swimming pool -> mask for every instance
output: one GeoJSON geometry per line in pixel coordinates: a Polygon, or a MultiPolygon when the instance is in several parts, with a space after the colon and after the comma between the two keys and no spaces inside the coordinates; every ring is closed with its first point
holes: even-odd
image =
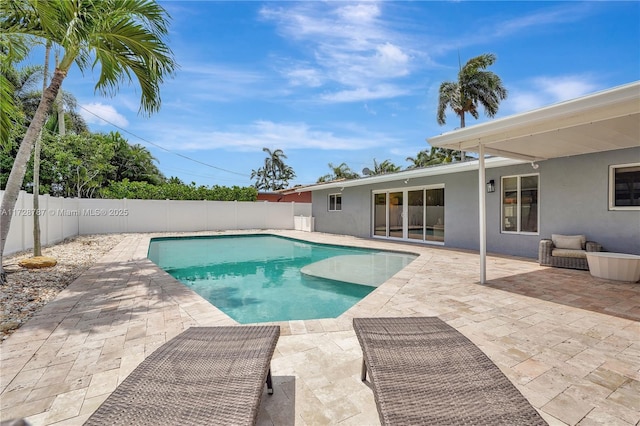
{"type": "Polygon", "coordinates": [[[241,324],[276,321],[336,318],[417,257],[410,254],[318,244],[272,235],[228,235],[223,236],[152,238],[147,257],[186,286],[190,288],[241,324]]]}

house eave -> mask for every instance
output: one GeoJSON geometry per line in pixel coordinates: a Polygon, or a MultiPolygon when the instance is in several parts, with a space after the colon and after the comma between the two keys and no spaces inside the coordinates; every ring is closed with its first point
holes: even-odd
{"type": "MultiPolygon", "coordinates": [[[[446,164],[423,168],[418,168],[395,173],[386,174],[328,183],[324,184],[318,184],[314,186],[304,188],[308,191],[315,191],[333,189],[337,189],[341,190],[345,188],[377,184],[395,181],[401,181],[422,178],[430,176],[434,176],[478,170],[479,164],[478,160],[446,164]]],[[[486,168],[502,167],[524,163],[528,161],[497,157],[485,159],[486,168]]]]}

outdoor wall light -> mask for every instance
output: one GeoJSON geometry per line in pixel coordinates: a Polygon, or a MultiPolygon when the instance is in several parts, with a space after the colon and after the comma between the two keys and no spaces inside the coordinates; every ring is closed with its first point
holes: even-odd
{"type": "Polygon", "coordinates": [[[495,192],[495,181],[492,179],[486,183],[487,191],[489,193],[491,193],[495,192]]]}

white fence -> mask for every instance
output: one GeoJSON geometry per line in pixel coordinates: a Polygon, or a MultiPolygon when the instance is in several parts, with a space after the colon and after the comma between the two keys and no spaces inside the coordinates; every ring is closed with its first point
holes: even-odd
{"type": "MultiPolygon", "coordinates": [[[[139,200],[57,198],[44,195],[39,198],[39,212],[34,212],[32,195],[21,191],[16,204],[7,241],[5,245],[5,255],[33,248],[33,213],[39,213],[42,245],[50,245],[72,236],[89,234],[143,232],[177,232],[252,229],[293,229],[298,227],[298,221],[293,222],[296,216],[311,217],[311,203],[233,202],[203,201],[139,200]]],[[[0,212],[0,220],[4,220],[9,212],[0,212]]],[[[0,201],[4,195],[4,191],[0,191],[0,201]]]]}

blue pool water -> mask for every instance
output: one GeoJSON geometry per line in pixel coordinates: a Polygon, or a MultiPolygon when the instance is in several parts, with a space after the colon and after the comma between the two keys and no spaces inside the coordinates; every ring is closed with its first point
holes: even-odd
{"type": "Polygon", "coordinates": [[[271,235],[244,235],[234,236],[155,238],[151,240],[148,255],[149,259],[241,324],[276,321],[333,318],[340,315],[413,260],[415,255],[310,243],[271,235]]]}

